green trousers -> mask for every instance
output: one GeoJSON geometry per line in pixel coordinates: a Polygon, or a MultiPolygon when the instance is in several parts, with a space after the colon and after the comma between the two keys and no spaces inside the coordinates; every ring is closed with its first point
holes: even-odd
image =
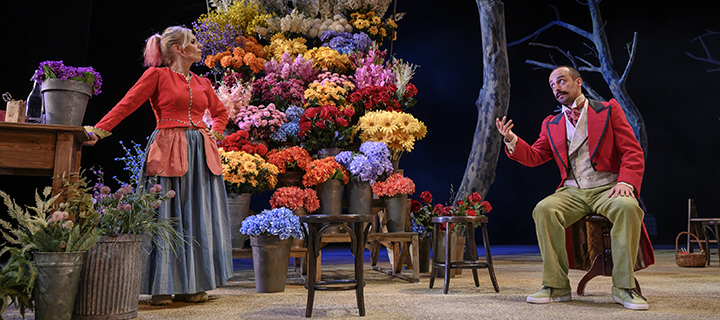
{"type": "Polygon", "coordinates": [[[641,226],[644,214],[636,199],[631,197],[608,197],[610,189],[616,184],[611,184],[589,189],[581,189],[574,187],[561,187],[553,194],[540,201],[536,206],[533,212],[540,251],[543,259],[543,276],[542,285],[555,288],[570,288],[570,283],[568,277],[569,264],[565,243],[565,229],[586,215],[592,213],[600,214],[608,218],[613,224],[611,231],[611,246],[613,263],[612,278],[614,286],[618,288],[635,288],[634,267],[636,260],[641,231],[641,226]]]}

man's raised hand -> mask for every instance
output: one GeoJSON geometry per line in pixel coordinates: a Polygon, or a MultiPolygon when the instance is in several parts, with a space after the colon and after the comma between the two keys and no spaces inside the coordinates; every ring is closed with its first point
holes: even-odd
{"type": "Polygon", "coordinates": [[[514,134],[511,129],[515,126],[514,125],[511,120],[507,120],[505,116],[504,116],[501,121],[499,118],[496,118],[496,124],[497,128],[501,135],[503,135],[506,142],[510,142],[511,141],[515,138],[515,134],[514,134]]]}

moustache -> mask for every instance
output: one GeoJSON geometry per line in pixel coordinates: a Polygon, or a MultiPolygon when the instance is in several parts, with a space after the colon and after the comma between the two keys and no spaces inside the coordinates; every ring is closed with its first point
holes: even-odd
{"type": "Polygon", "coordinates": [[[559,97],[560,94],[566,94],[567,96],[568,92],[562,91],[558,91],[560,92],[556,93],[556,98],[559,97]]]}

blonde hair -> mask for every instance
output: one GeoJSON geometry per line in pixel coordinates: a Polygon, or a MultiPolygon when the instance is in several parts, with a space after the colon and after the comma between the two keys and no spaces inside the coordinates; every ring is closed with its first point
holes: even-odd
{"type": "Polygon", "coordinates": [[[179,45],[183,51],[185,47],[190,44],[191,38],[193,34],[191,30],[180,26],[172,26],[165,29],[161,35],[156,33],[147,39],[144,54],[144,62],[145,66],[153,66],[170,65],[173,61],[174,57],[172,49],[174,45],[179,45]]]}

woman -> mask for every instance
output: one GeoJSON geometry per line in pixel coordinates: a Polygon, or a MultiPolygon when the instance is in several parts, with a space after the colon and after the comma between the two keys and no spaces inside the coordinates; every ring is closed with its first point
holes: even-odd
{"type": "Polygon", "coordinates": [[[139,108],[145,101],[150,100],[157,121],[155,130],[151,135],[145,155],[142,183],[146,183],[148,177],[157,176],[164,190],[175,190],[177,195],[163,204],[158,210],[159,219],[176,219],[176,228],[184,237],[184,242],[175,248],[166,243],[160,248],[153,247],[147,262],[147,269],[143,276],[141,293],[153,295],[149,303],[156,305],[172,304],[174,293],[176,301],[201,302],[208,300],[205,291],[224,285],[226,280],[232,276],[232,256],[226,194],[216,139],[225,127],[228,119],[227,111],[214,92],[209,80],[197,76],[188,70],[192,64],[201,60],[201,47],[191,30],[176,26],[167,28],[161,35],[155,34],[147,40],[144,56],[147,69],[138,81],[118,104],[93,127],[85,127],[93,139],[86,144],[91,145],[110,135],[110,131],[123,119],[139,108]],[[213,121],[212,131],[206,128],[202,120],[206,109],[210,110],[213,121]]]}

